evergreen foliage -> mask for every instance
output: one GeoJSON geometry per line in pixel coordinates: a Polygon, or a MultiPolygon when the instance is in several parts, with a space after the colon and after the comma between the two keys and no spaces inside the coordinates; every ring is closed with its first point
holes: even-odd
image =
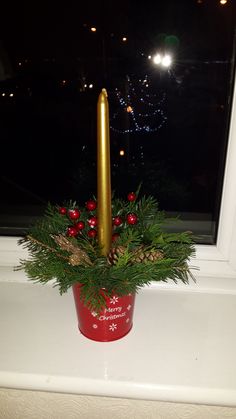
{"type": "Polygon", "coordinates": [[[112,197],[112,211],[113,217],[118,216],[122,218],[122,224],[114,228],[117,238],[112,244],[113,253],[109,259],[101,255],[97,239],[88,237],[88,218],[96,215],[96,210],[92,211],[79,207],[76,202],[66,202],[62,207],[68,209],[64,215],[60,211],[61,207],[49,204],[45,213],[29,231],[28,235],[19,240],[19,244],[29,250],[29,259],[20,261],[20,266],[16,269],[24,269],[28,277],[32,280],[43,283],[54,280],[54,286],[59,287],[60,293],[64,293],[74,284],[80,282],[82,286],[81,298],[88,307],[94,310],[100,310],[105,303],[104,295],[111,296],[115,294],[122,296],[131,293],[136,293],[139,289],[153,281],[181,281],[187,284],[190,277],[194,279],[189,266],[189,261],[195,252],[194,239],[191,232],[169,233],[164,230],[167,219],[164,212],[159,211],[157,201],[151,196],[145,196],[132,202],[112,197]],[[73,237],[68,236],[68,227],[75,225],[79,221],[83,221],[86,227],[73,237]],[[130,225],[125,217],[129,213],[135,213],[138,221],[135,225],[130,225]],[[78,209],[80,213],[79,220],[72,220],[69,215],[70,209],[78,209]],[[142,262],[138,261],[137,254],[142,257],[142,262]],[[112,264],[113,255],[117,256],[112,264]]]}

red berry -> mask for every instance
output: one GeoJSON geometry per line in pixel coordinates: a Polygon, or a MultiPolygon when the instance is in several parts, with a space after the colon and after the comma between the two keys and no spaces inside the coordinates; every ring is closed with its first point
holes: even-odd
{"type": "Polygon", "coordinates": [[[96,227],[98,222],[97,219],[98,218],[94,216],[90,218],[87,220],[87,221],[90,227],[96,227]]]}
{"type": "Polygon", "coordinates": [[[113,219],[113,225],[118,226],[120,226],[122,223],[122,218],[119,216],[115,216],[113,219]]]}
{"type": "Polygon", "coordinates": [[[76,227],[77,231],[79,230],[83,230],[85,227],[85,223],[83,221],[79,221],[79,222],[75,224],[75,229],[76,227]]]}
{"type": "Polygon", "coordinates": [[[70,219],[75,220],[79,218],[80,216],[80,211],[76,208],[74,209],[72,209],[68,210],[68,215],[70,219]]]}
{"type": "Polygon", "coordinates": [[[117,240],[120,236],[118,233],[114,233],[112,236],[112,240],[113,242],[117,240]]]}
{"type": "Polygon", "coordinates": [[[63,215],[65,215],[67,213],[67,209],[64,207],[60,207],[59,209],[59,213],[63,215]]]}
{"type": "Polygon", "coordinates": [[[88,200],[86,203],[86,208],[90,211],[94,211],[96,209],[97,205],[96,201],[92,200],[88,200]]]}
{"type": "Polygon", "coordinates": [[[91,238],[95,238],[97,234],[97,231],[94,229],[90,229],[87,234],[89,234],[87,235],[91,238]]]}
{"type": "Polygon", "coordinates": [[[79,234],[78,233],[77,229],[73,226],[69,226],[67,230],[67,235],[70,237],[75,237],[79,234]]]}
{"type": "Polygon", "coordinates": [[[130,192],[127,197],[128,201],[132,202],[136,200],[136,194],[134,192],[130,192]]]}
{"type": "Polygon", "coordinates": [[[133,225],[137,224],[138,220],[138,218],[136,214],[134,213],[128,213],[126,219],[128,224],[133,225]]]}

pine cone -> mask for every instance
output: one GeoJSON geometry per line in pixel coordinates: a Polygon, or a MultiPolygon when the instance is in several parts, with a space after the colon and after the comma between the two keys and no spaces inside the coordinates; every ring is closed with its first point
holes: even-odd
{"type": "Polygon", "coordinates": [[[163,252],[162,252],[158,250],[144,250],[146,249],[142,246],[139,247],[139,248],[134,251],[134,256],[132,260],[133,262],[137,263],[141,263],[147,261],[155,262],[156,261],[163,258],[164,257],[163,252]]]}
{"type": "MultiPolygon", "coordinates": [[[[141,246],[140,246],[131,253],[133,253],[131,258],[130,261],[131,264],[137,263],[141,263],[147,261],[149,261],[154,262],[158,260],[163,259],[164,256],[162,252],[158,250],[145,250],[145,247],[141,246]]],[[[109,264],[114,265],[117,263],[119,257],[123,255],[124,255],[125,251],[126,250],[124,246],[118,246],[113,248],[112,248],[108,256],[108,260],[109,264]]]]}
{"type": "Polygon", "coordinates": [[[124,246],[118,246],[113,248],[112,248],[108,255],[107,259],[109,264],[114,265],[117,263],[119,257],[123,255],[124,255],[125,251],[126,250],[124,246]]]}

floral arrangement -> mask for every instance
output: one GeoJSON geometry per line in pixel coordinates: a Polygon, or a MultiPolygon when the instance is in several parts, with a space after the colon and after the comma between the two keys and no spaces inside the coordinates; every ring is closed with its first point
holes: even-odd
{"type": "Polygon", "coordinates": [[[26,260],[21,260],[18,269],[24,269],[30,279],[43,283],[54,280],[54,286],[58,286],[61,294],[65,292],[75,283],[81,283],[81,298],[84,304],[93,310],[98,310],[105,306],[105,296],[109,297],[115,294],[122,296],[131,293],[137,293],[139,289],[153,281],[158,281],[179,280],[186,284],[193,277],[188,262],[195,252],[194,239],[191,232],[169,233],[165,229],[168,220],[164,212],[159,210],[157,201],[151,196],[145,196],[139,198],[139,191],[129,193],[126,200],[112,197],[112,243],[110,251],[107,256],[102,255],[97,238],[97,226],[99,222],[96,215],[97,203],[95,198],[88,200],[83,208],[75,202],[66,202],[61,206],[49,204],[44,215],[30,229],[27,235],[20,240],[19,244],[28,249],[30,257],[26,260]]]}

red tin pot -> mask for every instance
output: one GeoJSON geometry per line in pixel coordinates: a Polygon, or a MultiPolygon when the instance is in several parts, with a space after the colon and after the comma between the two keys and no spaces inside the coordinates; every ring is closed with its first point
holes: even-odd
{"type": "Polygon", "coordinates": [[[129,333],[133,324],[133,314],[135,299],[135,294],[131,294],[124,296],[113,295],[112,297],[106,297],[106,307],[101,310],[99,314],[93,311],[90,311],[83,303],[80,298],[81,284],[77,283],[72,286],[78,321],[78,326],[81,333],[88,338],[96,341],[107,342],[117,340],[123,337],[129,333]]]}

